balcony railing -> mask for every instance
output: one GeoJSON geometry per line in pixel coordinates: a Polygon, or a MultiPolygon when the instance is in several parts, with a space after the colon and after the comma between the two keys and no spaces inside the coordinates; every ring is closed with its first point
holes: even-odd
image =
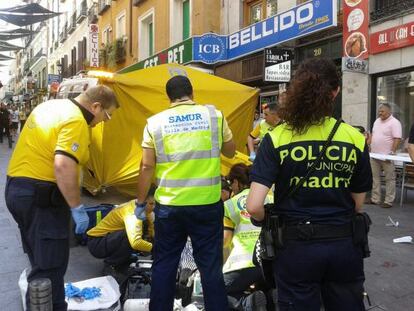
{"type": "Polygon", "coordinates": [[[93,24],[97,22],[98,20],[98,7],[97,3],[94,3],[90,9],[89,8],[88,15],[88,20],[89,24],[93,24]]]}
{"type": "Polygon", "coordinates": [[[375,0],[374,4],[374,8],[370,15],[371,15],[371,21],[377,20],[391,16],[401,14],[402,12],[404,15],[407,11],[414,10],[414,0],[375,0]]]}
{"type": "Polygon", "coordinates": [[[103,14],[111,5],[111,1],[113,0],[99,0],[98,5],[98,13],[99,15],[103,15],[103,14]]]}
{"type": "Polygon", "coordinates": [[[68,28],[68,33],[70,34],[74,32],[76,28],[76,10],[72,15],[70,21],[69,30],[68,28]]]}
{"type": "Polygon", "coordinates": [[[85,0],[83,1],[82,1],[80,6],[78,10],[78,11],[77,20],[76,18],[77,23],[81,23],[87,16],[88,15],[87,8],[87,1],[85,0]]]}

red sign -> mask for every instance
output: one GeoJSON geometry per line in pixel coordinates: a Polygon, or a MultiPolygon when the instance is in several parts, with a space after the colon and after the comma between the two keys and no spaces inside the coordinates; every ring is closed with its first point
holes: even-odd
{"type": "Polygon", "coordinates": [[[343,24],[343,56],[345,57],[367,59],[369,54],[368,49],[369,17],[369,0],[343,0],[343,11],[344,15],[343,24]]]}
{"type": "Polygon", "coordinates": [[[378,32],[371,34],[370,38],[371,54],[376,54],[391,50],[400,48],[412,45],[414,45],[414,22],[410,23],[388,29],[378,32]]]}

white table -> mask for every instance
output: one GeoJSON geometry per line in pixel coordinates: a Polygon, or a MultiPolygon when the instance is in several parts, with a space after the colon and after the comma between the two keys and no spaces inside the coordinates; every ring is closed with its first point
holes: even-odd
{"type": "Polygon", "coordinates": [[[403,199],[405,180],[406,170],[405,170],[407,162],[408,163],[412,163],[411,159],[408,154],[409,153],[399,153],[395,155],[387,155],[375,153],[370,153],[370,157],[374,159],[385,161],[402,162],[402,180],[401,189],[400,202],[400,206],[404,205],[403,204],[403,199]]]}

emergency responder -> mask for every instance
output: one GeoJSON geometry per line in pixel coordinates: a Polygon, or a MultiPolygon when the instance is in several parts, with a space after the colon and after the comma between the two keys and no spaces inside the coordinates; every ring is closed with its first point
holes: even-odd
{"type": "Polygon", "coordinates": [[[232,138],[232,134],[222,113],[210,105],[197,105],[193,100],[193,89],[189,79],[184,76],[175,76],[166,83],[166,91],[171,103],[170,108],[148,119],[143,135],[143,154],[138,181],[137,214],[144,210],[146,196],[154,171],[158,186],[155,195],[155,229],[150,306],[151,311],[173,310],[176,273],[181,253],[187,241],[187,236],[191,237],[195,260],[201,276],[205,306],[207,311],[219,311],[228,309],[222,272],[223,214],[223,204],[221,200],[220,152],[231,159],[235,153],[235,145],[232,138]]]}
{"type": "Polygon", "coordinates": [[[263,107],[264,118],[253,130],[249,135],[247,139],[247,142],[249,154],[249,160],[254,161],[256,154],[255,149],[255,145],[261,141],[266,133],[273,130],[281,121],[281,120],[278,114],[278,104],[264,104],[263,107]]]}
{"type": "Polygon", "coordinates": [[[147,198],[146,215],[146,220],[137,219],[134,213],[135,209],[135,200],[130,201],[115,208],[107,215],[93,228],[87,232],[88,238],[88,248],[91,254],[97,258],[104,258],[104,274],[109,274],[115,276],[121,275],[126,273],[130,263],[131,255],[136,251],[147,253],[151,252],[152,248],[152,242],[154,235],[154,228],[152,212],[155,204],[154,197],[155,187],[151,187],[147,198]]]}
{"type": "MultiPolygon", "coordinates": [[[[246,201],[250,188],[249,173],[250,169],[247,165],[241,163],[233,165],[227,177],[231,185],[232,190],[235,195],[231,198],[224,202],[224,248],[228,248],[232,245],[230,254],[225,263],[223,268],[224,278],[227,294],[238,301],[232,305],[235,310],[245,310],[266,311],[266,297],[263,291],[267,289],[260,268],[256,267],[252,261],[254,248],[260,232],[260,228],[252,225],[250,221],[250,216],[246,210],[246,201]],[[245,293],[253,284],[257,290],[248,296],[245,293]]],[[[269,203],[273,202],[273,198],[269,195],[265,198],[265,203],[269,203]]]]}
{"type": "Polygon", "coordinates": [[[251,173],[251,188],[247,201],[247,210],[255,221],[263,221],[266,214],[263,203],[270,188],[275,184],[275,206],[271,209],[272,215],[271,219],[274,236],[281,236],[273,241],[276,248],[276,258],[273,262],[274,277],[277,284],[279,310],[313,311],[320,310],[321,297],[326,310],[344,311],[349,310],[365,310],[363,303],[363,285],[364,281],[363,260],[363,246],[353,242],[353,223],[361,210],[366,192],[372,188],[372,177],[368,149],[363,135],[356,129],[332,118],[334,100],[340,90],[340,79],[335,65],[332,61],[324,59],[311,59],[300,65],[289,88],[285,105],[281,110],[281,116],[286,122],[267,135],[262,142],[251,173]],[[306,174],[336,126],[339,126],[319,163],[300,187],[294,188],[306,174]]]}
{"type": "MultiPolygon", "coordinates": [[[[28,277],[28,282],[38,278],[48,278],[52,281],[53,311],[67,310],[64,291],[64,279],[69,257],[69,225],[71,213],[76,226],[75,232],[80,234],[86,231],[89,220],[84,206],[80,201],[80,168],[88,161],[90,140],[89,128],[103,121],[109,120],[113,111],[119,106],[112,90],[105,86],[93,86],[74,99],[62,99],[46,101],[35,108],[30,115],[20,136],[10,161],[7,173],[8,177],[5,194],[7,207],[19,226],[24,251],[28,254],[32,269],[28,277]]],[[[27,305],[29,299],[27,294],[27,305]]]]}

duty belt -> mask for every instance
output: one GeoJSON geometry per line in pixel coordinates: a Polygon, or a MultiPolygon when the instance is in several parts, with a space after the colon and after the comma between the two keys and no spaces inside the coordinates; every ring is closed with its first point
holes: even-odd
{"type": "Polygon", "coordinates": [[[329,239],[351,237],[353,232],[351,223],[343,225],[327,225],[307,223],[303,223],[293,226],[287,226],[284,231],[284,240],[306,240],[329,239]]]}

